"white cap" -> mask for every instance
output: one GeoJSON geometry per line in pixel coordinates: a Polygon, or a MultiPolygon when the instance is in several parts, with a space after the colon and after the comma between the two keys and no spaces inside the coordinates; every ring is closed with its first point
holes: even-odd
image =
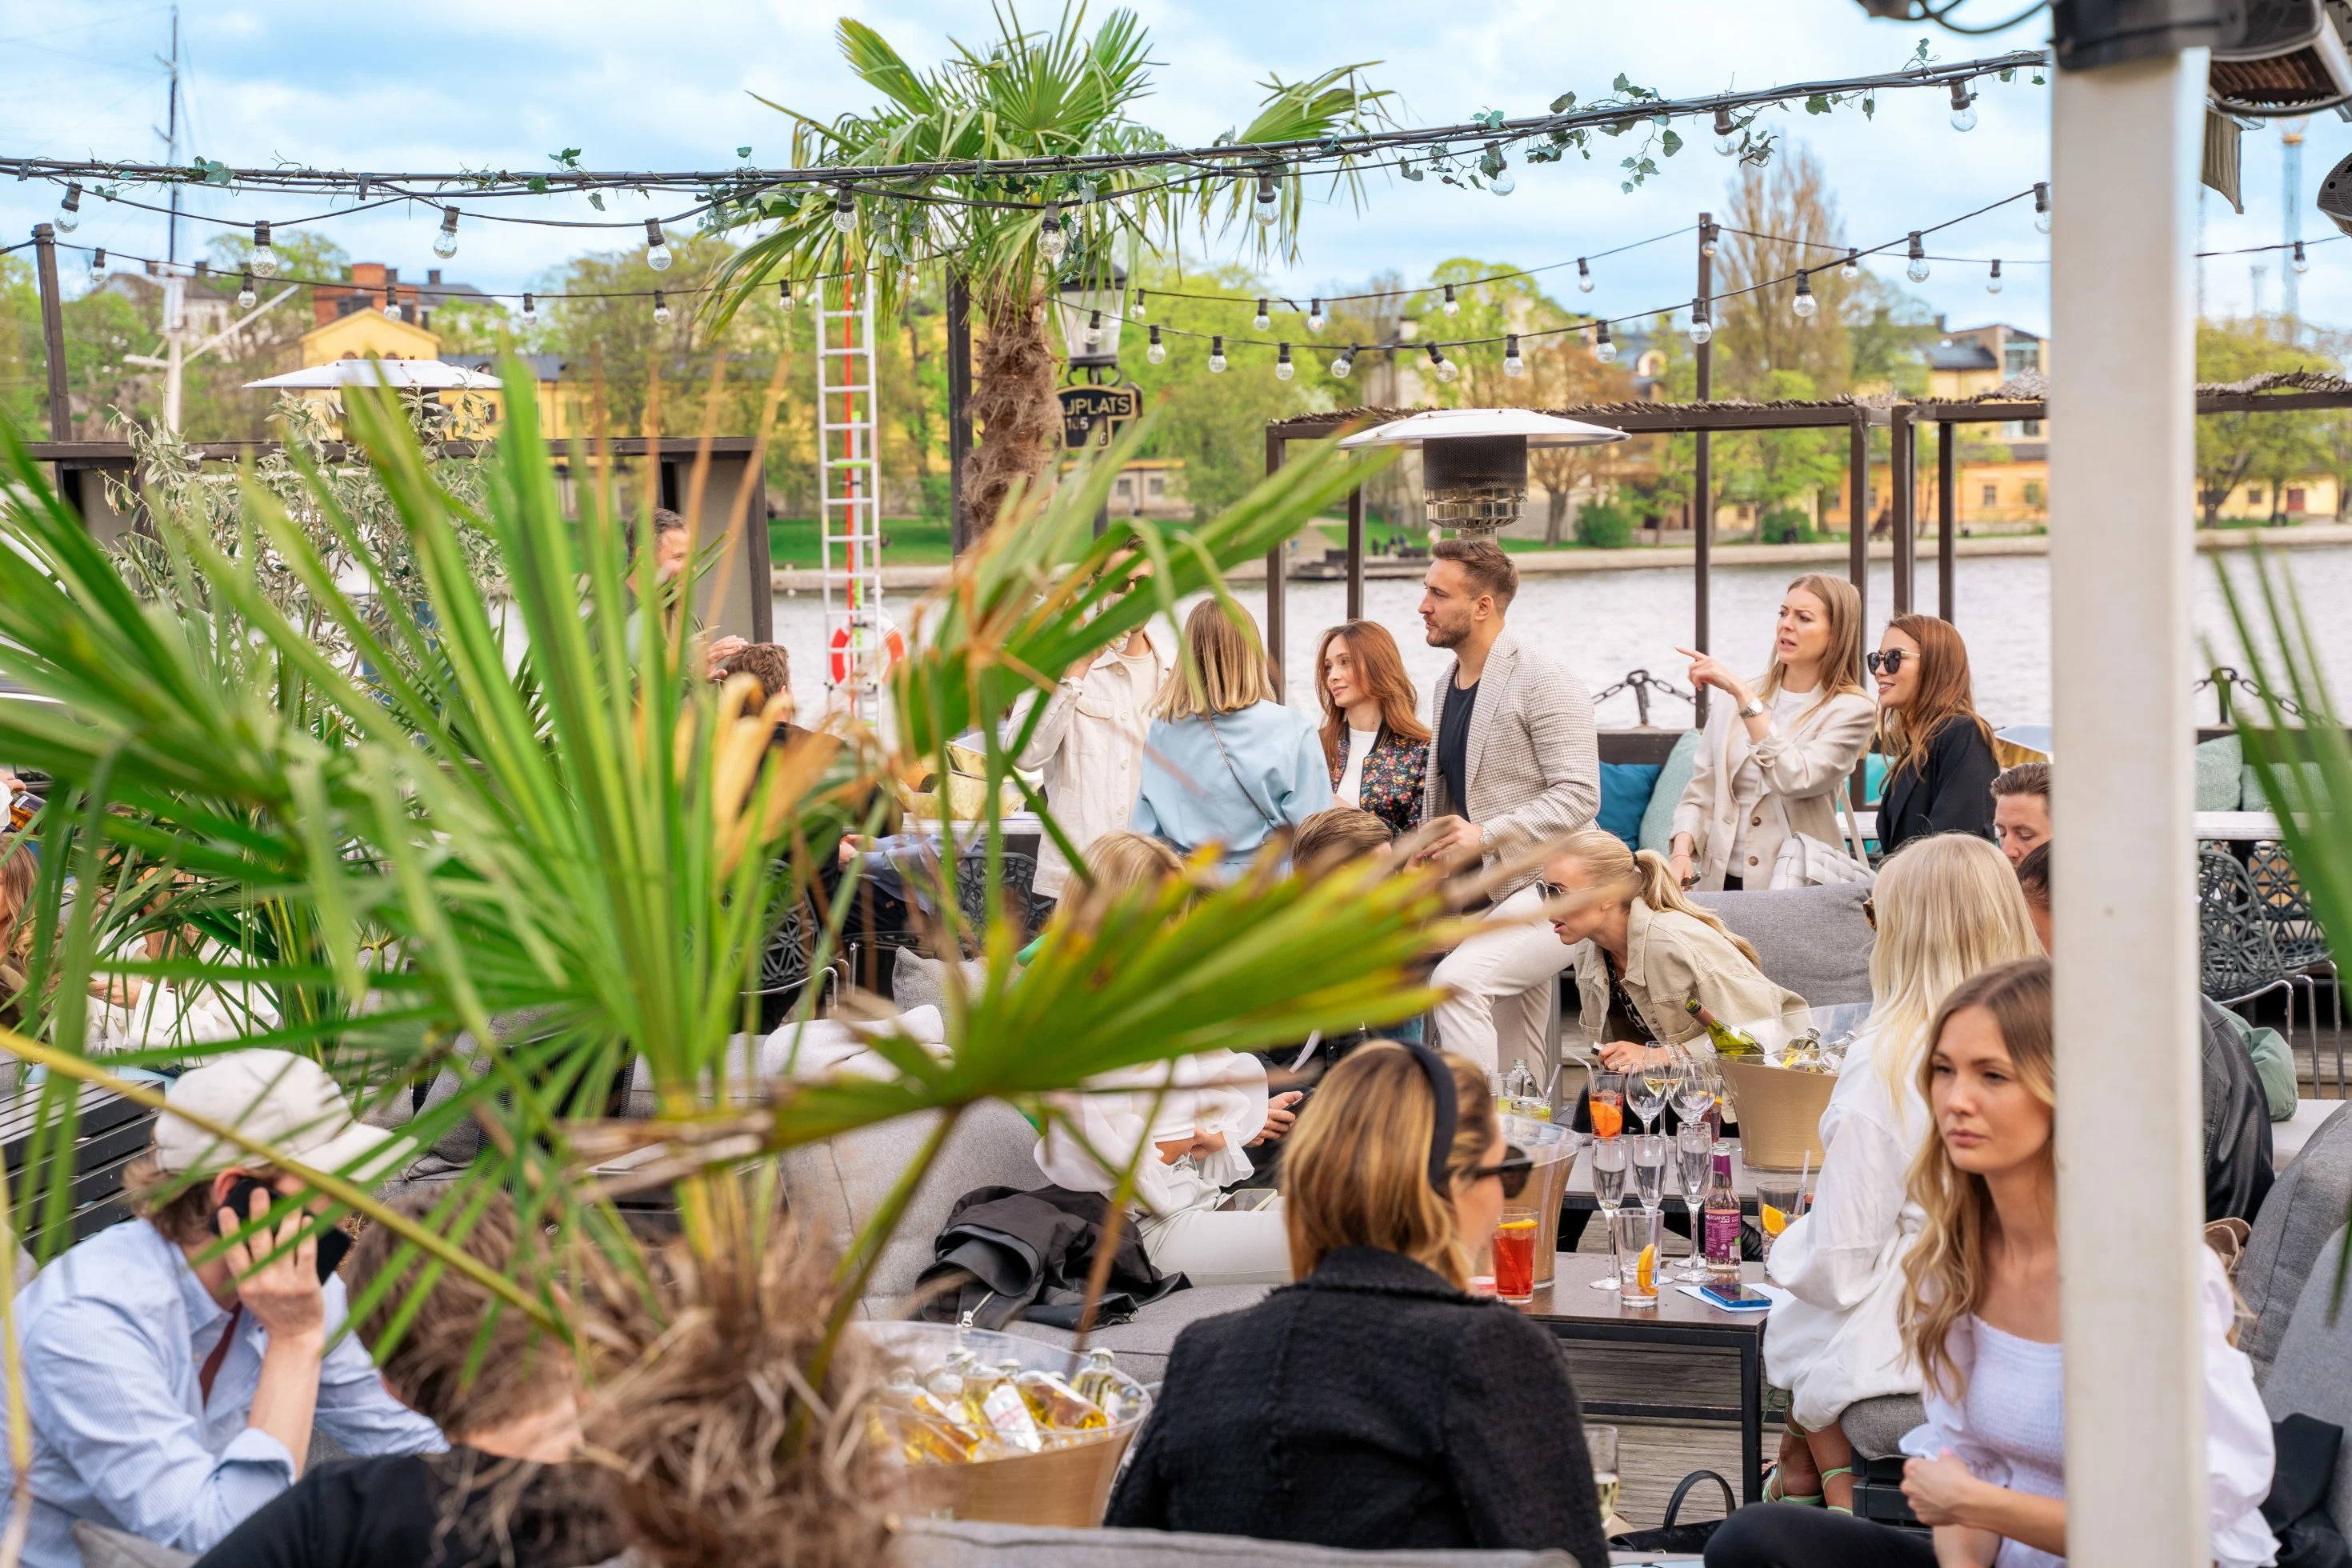
{"type": "Polygon", "coordinates": [[[156,1122],[155,1155],[163,1172],[201,1174],[262,1161],[171,1112],[177,1109],[233,1128],[255,1142],[315,1169],[341,1173],[373,1152],[382,1156],[348,1174],[371,1180],[406,1147],[407,1141],[357,1121],[333,1079],[313,1060],[278,1049],[251,1049],[226,1054],[184,1074],[166,1090],[166,1108],[156,1122]]]}

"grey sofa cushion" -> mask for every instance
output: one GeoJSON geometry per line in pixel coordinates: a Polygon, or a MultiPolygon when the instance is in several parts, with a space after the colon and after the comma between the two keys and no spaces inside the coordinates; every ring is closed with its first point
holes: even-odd
{"type": "MultiPolygon", "coordinates": [[[[1145,1308],[1129,1322],[1097,1328],[1087,1342],[1112,1351],[1120,1367],[1140,1382],[1156,1383],[1164,1378],[1167,1361],[1178,1334],[1192,1321],[1253,1307],[1275,1287],[1262,1284],[1189,1287],[1145,1308]]],[[[1003,1331],[1022,1337],[1064,1346],[1075,1345],[1076,1335],[1072,1331],[1015,1320],[1003,1331]]]]}
{"type": "Polygon", "coordinates": [[[71,1529],[84,1568],[185,1568],[196,1561],[195,1555],[84,1520],[77,1520],[71,1529]]]}
{"type": "MultiPolygon", "coordinates": [[[[902,1012],[927,1005],[945,1006],[946,960],[929,958],[911,949],[903,947],[895,950],[890,992],[894,1002],[902,1012]]],[[[968,989],[975,994],[984,988],[986,982],[986,961],[973,958],[961,963],[968,989]]]]}
{"type": "Polygon", "coordinates": [[[1894,1394],[1856,1401],[1843,1412],[1838,1419],[1850,1444],[1862,1457],[1874,1458],[1890,1457],[1899,1452],[1903,1435],[1921,1425],[1925,1418],[1923,1402],[1915,1394],[1894,1394]]]}
{"type": "Polygon", "coordinates": [[[1872,885],[1857,884],[1780,890],[1693,893],[1693,900],[1715,910],[1727,926],[1756,948],[1765,975],[1816,1007],[1871,1001],[1869,963],[1875,935],[1860,908],[1872,885]]]}
{"type": "Polygon", "coordinates": [[[2251,1357],[2258,1380],[2266,1377],[2317,1258],[2344,1222],[2352,1190],[2352,1101],[2331,1114],[2279,1175],[2258,1213],[2234,1284],[2255,1321],[2241,1337],[2240,1347],[2251,1357]]]}
{"type": "Polygon", "coordinates": [[[897,1558],[898,1568],[975,1568],[982,1564],[1045,1568],[1198,1568],[1202,1564],[1269,1565],[1283,1568],[1360,1564],[1381,1568],[1580,1568],[1573,1554],[1563,1551],[1425,1551],[1363,1552],[1237,1537],[1129,1530],[1085,1530],[1004,1524],[971,1521],[908,1520],[901,1524],[897,1558]]]}
{"type": "MultiPolygon", "coordinates": [[[[2338,1310],[2335,1292],[2347,1232],[2339,1227],[2315,1258],[2263,1383],[2263,1404],[2273,1421],[2297,1412],[2352,1431],[2352,1300],[2338,1310]]],[[[2326,1507],[2339,1530],[2352,1535],[2352,1442],[2341,1447],[2326,1507]]]]}

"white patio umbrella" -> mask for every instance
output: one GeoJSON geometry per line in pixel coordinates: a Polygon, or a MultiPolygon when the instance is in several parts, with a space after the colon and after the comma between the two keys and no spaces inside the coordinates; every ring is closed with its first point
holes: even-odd
{"type": "Polygon", "coordinates": [[[357,385],[383,385],[396,388],[439,389],[496,389],[501,384],[496,376],[436,360],[345,359],[245,384],[250,389],[331,389],[357,385]]]}

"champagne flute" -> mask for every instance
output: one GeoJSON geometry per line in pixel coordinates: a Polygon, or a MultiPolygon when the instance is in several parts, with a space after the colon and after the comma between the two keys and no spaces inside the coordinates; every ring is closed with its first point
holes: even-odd
{"type": "Polygon", "coordinates": [[[1690,1226],[1690,1246],[1678,1278],[1687,1282],[1701,1283],[1708,1279],[1700,1243],[1699,1206],[1711,1174],[1712,1132],[1699,1116],[1687,1116],[1676,1135],[1677,1183],[1690,1226]]]}
{"type": "MultiPolygon", "coordinates": [[[[1631,1161],[1626,1141],[1621,1138],[1596,1139],[1591,1151],[1594,1195],[1606,1224],[1623,1201],[1631,1161]]],[[[1606,1277],[1591,1281],[1591,1289],[1618,1289],[1612,1230],[1612,1265],[1606,1277]]]]}
{"type": "Polygon", "coordinates": [[[1587,1425],[1583,1430],[1604,1528],[1612,1529],[1620,1523],[1616,1512],[1620,1486],[1619,1463],[1619,1432],[1614,1426],[1587,1425]]]}
{"type": "Polygon", "coordinates": [[[1650,1132],[1633,1140],[1632,1168],[1635,1194],[1643,1208],[1654,1212],[1662,1208],[1665,1174],[1672,1154],[1668,1139],[1650,1132]]]}
{"type": "MultiPolygon", "coordinates": [[[[1654,1122],[1664,1109],[1667,1094],[1675,1076],[1675,1068],[1670,1057],[1658,1053],[1627,1076],[1626,1107],[1641,1119],[1644,1134],[1654,1131],[1654,1122]]],[[[1658,1047],[1651,1047],[1648,1050],[1655,1053],[1658,1047]]]]}

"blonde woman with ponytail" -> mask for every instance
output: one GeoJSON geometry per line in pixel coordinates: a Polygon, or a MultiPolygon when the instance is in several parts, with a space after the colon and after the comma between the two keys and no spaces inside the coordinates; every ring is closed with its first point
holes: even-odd
{"type": "Polygon", "coordinates": [[[1568,837],[1545,868],[1543,897],[1555,906],[1553,927],[1560,941],[1574,949],[1568,960],[1577,977],[1582,1027],[1612,1070],[1629,1070],[1705,1031],[1685,1005],[1694,997],[1720,1022],[1741,1023],[1802,1011],[1806,1001],[1764,976],[1753,948],[1709,910],[1687,900],[1664,858],[1651,851],[1635,852],[1611,831],[1589,828],[1568,837]],[[1659,1041],[1654,1050],[1635,1042],[1659,1041]]]}
{"type": "Polygon", "coordinates": [[[1923,1225],[1920,1210],[1904,1201],[1906,1173],[1932,1131],[1916,1080],[1933,1023],[1948,994],[1981,970],[2042,954],[2031,915],[2004,855],[1989,840],[1950,834],[1923,839],[1903,849],[1882,868],[1868,907],[1876,934],[1870,963],[1874,1008],[1849,1050],[1819,1127],[1823,1156],[1813,1207],[1780,1234],[1768,1266],[1770,1277],[1795,1298],[1774,1310],[1765,1332],[1766,1370],[1773,1384],[1791,1391],[1790,1415],[1769,1496],[1851,1507],[1853,1450],[1838,1422],[1855,1401],[1918,1393],[1921,1374],[1904,1349],[1895,1317],[1903,1290],[1901,1254],[1923,1225]]]}

